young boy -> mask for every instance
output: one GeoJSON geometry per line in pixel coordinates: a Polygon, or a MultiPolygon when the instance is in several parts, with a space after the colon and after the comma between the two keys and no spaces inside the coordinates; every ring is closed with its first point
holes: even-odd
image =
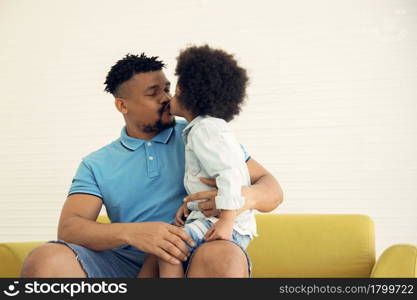
{"type": "MultiPolygon", "coordinates": [[[[190,47],[180,53],[176,69],[178,80],[175,94],[170,103],[171,113],[186,119],[189,123],[183,131],[183,137],[185,145],[185,170],[184,185],[188,194],[207,190],[207,186],[200,181],[199,177],[215,178],[218,191],[215,201],[216,207],[220,212],[219,217],[206,217],[200,212],[196,201],[184,204],[177,210],[175,224],[183,228],[192,238],[197,245],[190,250],[191,254],[202,243],[220,239],[232,241],[244,250],[256,234],[256,222],[252,211],[245,211],[237,216],[237,211],[243,206],[244,200],[241,194],[241,187],[250,185],[250,179],[243,150],[229,129],[227,122],[239,113],[245,96],[248,79],[245,69],[239,67],[233,56],[219,49],[213,49],[206,45],[201,47],[190,47]],[[187,217],[184,224],[183,217],[187,217]]],[[[159,258],[159,277],[184,277],[184,270],[181,264],[174,265],[159,258]]],[[[145,262],[144,268],[148,267],[145,262]]]]}

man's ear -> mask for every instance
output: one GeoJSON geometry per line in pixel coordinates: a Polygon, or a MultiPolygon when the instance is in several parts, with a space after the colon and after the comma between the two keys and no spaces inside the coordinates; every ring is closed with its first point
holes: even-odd
{"type": "Polygon", "coordinates": [[[126,99],[122,98],[115,98],[115,105],[118,111],[122,113],[122,114],[126,114],[128,111],[127,106],[126,99]]]}

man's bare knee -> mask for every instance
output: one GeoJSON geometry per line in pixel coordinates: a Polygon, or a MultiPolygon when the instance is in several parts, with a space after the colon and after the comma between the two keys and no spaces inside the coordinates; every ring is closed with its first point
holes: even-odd
{"type": "Polygon", "coordinates": [[[187,277],[248,277],[248,265],[246,256],[238,246],[228,241],[212,241],[204,244],[197,249],[194,255],[188,272],[187,277]]]}
{"type": "Polygon", "coordinates": [[[46,243],[35,248],[31,251],[23,263],[21,271],[21,277],[31,278],[32,277],[86,277],[86,275],[78,261],[74,252],[67,246],[62,244],[46,243]]]}

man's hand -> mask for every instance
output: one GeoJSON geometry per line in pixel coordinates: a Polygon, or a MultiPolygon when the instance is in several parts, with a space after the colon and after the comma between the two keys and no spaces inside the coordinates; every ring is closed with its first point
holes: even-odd
{"type": "Polygon", "coordinates": [[[163,222],[144,222],[140,223],[127,223],[127,230],[125,238],[128,244],[133,246],[147,253],[153,254],[172,264],[179,264],[181,260],[185,261],[189,254],[188,248],[186,246],[185,242],[191,246],[195,246],[194,242],[189,235],[180,228],[163,222]]]}
{"type": "MultiPolygon", "coordinates": [[[[185,205],[188,202],[198,200],[206,200],[199,203],[198,206],[201,212],[207,217],[211,217],[213,216],[218,217],[220,213],[220,210],[216,209],[215,198],[217,195],[217,189],[215,190],[204,191],[189,195],[184,198],[185,205]]],[[[244,206],[238,210],[237,215],[248,209],[254,209],[254,204],[251,186],[243,186],[241,192],[245,199],[244,206]]],[[[212,179],[200,177],[200,181],[209,186],[217,188],[215,179],[212,179]]]]}
{"type": "Polygon", "coordinates": [[[189,208],[188,210],[187,205],[185,202],[184,204],[180,206],[176,213],[174,225],[179,226],[179,227],[184,226],[184,222],[183,219],[187,217],[188,217],[189,213],[189,208]]]}
{"type": "MultiPolygon", "coordinates": [[[[214,190],[204,191],[189,195],[184,198],[185,205],[188,202],[198,200],[206,200],[199,203],[198,206],[201,212],[207,217],[218,216],[220,213],[220,211],[216,209],[215,200],[216,195],[217,197],[217,189],[214,190]]],[[[211,179],[199,177],[200,181],[209,186],[213,187],[217,187],[215,179],[211,179]]]]}
{"type": "Polygon", "coordinates": [[[223,219],[219,219],[208,231],[204,237],[207,242],[215,240],[229,240],[232,238],[233,224],[234,226],[233,218],[231,221],[223,219]]]}

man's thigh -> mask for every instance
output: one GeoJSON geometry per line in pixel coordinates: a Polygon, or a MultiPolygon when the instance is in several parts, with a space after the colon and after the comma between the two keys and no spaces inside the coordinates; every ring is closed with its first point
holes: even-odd
{"type": "Polygon", "coordinates": [[[236,278],[249,277],[250,273],[250,263],[249,258],[241,248],[235,244],[229,241],[223,241],[217,240],[215,241],[205,243],[197,249],[190,259],[190,264],[187,271],[187,277],[212,277],[210,278],[229,277],[236,278]]]}
{"type": "Polygon", "coordinates": [[[50,243],[56,243],[64,245],[70,248],[76,255],[76,257],[82,268],[89,278],[135,278],[139,272],[145,258],[145,254],[129,247],[123,247],[112,249],[99,251],[95,251],[80,245],[65,242],[59,240],[57,241],[50,241],[50,243]]]}
{"type": "Polygon", "coordinates": [[[62,244],[55,244],[47,243],[34,248],[28,255],[23,263],[21,271],[21,277],[28,278],[32,277],[45,278],[45,277],[52,278],[62,277],[79,278],[85,278],[87,276],[76,257],[75,253],[68,247],[62,244]]]}
{"type": "Polygon", "coordinates": [[[92,250],[77,244],[67,243],[63,241],[51,241],[33,250],[24,263],[21,275],[23,277],[79,277],[102,278],[136,277],[143,263],[145,254],[129,248],[121,248],[99,251],[92,250]]]}

